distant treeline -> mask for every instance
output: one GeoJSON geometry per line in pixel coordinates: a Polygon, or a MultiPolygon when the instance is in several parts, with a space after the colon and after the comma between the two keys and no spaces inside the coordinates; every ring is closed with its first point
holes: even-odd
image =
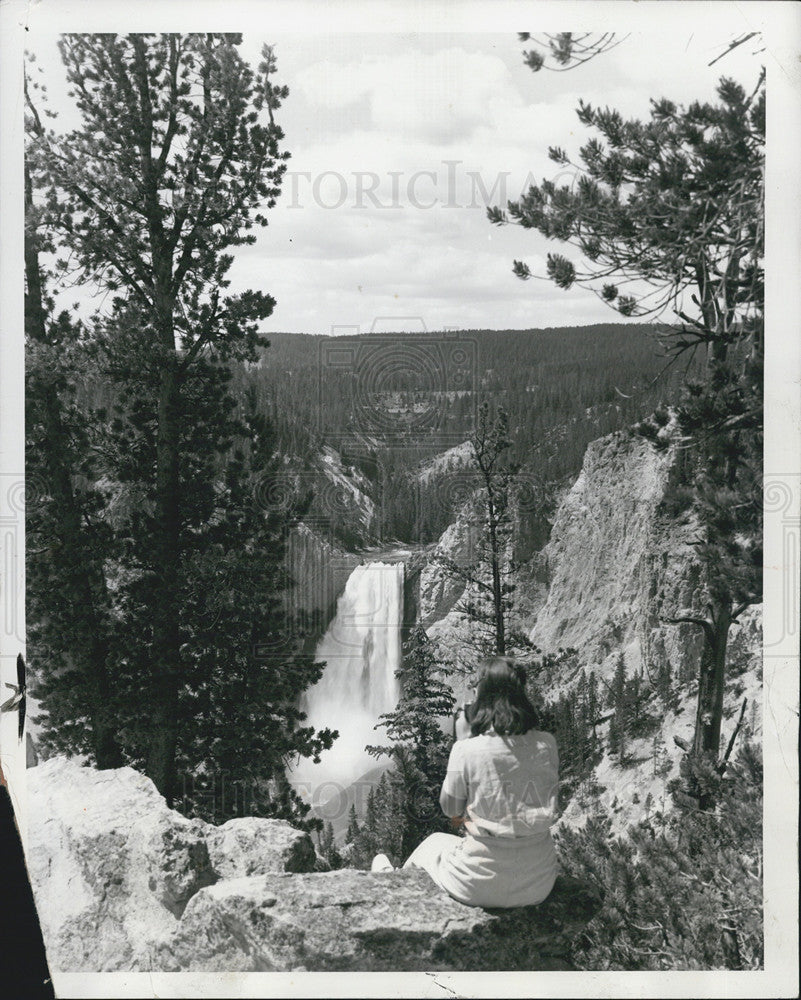
{"type": "Polygon", "coordinates": [[[687,360],[672,365],[660,346],[657,326],[603,323],[593,326],[521,330],[474,330],[442,333],[366,335],[342,338],[280,333],[273,334],[259,364],[239,373],[236,381],[253,388],[264,413],[275,423],[280,449],[292,458],[309,459],[327,444],[339,449],[346,462],[360,468],[374,485],[382,538],[408,542],[431,542],[453,519],[461,472],[431,476],[421,485],[417,472],[435,455],[468,438],[479,402],[487,398],[508,410],[513,441],[510,459],[521,465],[530,497],[521,528],[523,549],[539,546],[546,528],[548,487],[576,476],[589,441],[630,425],[659,407],[674,402],[687,376],[687,360]]]}

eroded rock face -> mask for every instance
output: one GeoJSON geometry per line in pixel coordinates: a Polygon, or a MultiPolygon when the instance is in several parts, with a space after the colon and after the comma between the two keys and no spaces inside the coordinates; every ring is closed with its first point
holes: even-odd
{"type": "Polygon", "coordinates": [[[168,808],[150,780],[130,768],[97,771],[65,758],[54,758],[28,771],[29,834],[26,854],[51,969],[63,972],[333,970],[347,971],[567,969],[570,942],[599,909],[600,899],[591,888],[561,876],[549,899],[539,907],[491,911],[463,906],[446,895],[420,869],[377,874],[348,869],[321,873],[310,837],[282,821],[251,818],[232,820],[220,827],[186,819],[168,808]]]}
{"type": "Polygon", "coordinates": [[[447,527],[431,552],[419,575],[419,619],[427,624],[443,618],[461,598],[465,588],[464,581],[446,569],[439,560],[443,556],[461,567],[473,562],[476,544],[475,529],[469,522],[467,512],[463,510],[451,525],[447,527]]]}
{"type": "Polygon", "coordinates": [[[668,541],[657,526],[657,509],[662,500],[675,457],[670,451],[659,453],[643,440],[620,434],[600,439],[589,444],[579,477],[559,507],[546,553],[552,578],[547,600],[539,615],[532,638],[543,650],[554,651],[559,647],[576,647],[585,662],[600,664],[609,653],[642,638],[639,632],[653,623],[644,620],[652,603],[676,599],[688,607],[693,602],[692,584],[683,587],[681,595],[675,592],[686,580],[694,556],[688,544],[692,531],[672,522],[667,527],[668,541]]]}
{"type": "MultiPolygon", "coordinates": [[[[548,545],[543,552],[550,579],[547,599],[540,611],[530,639],[545,652],[555,654],[559,648],[576,648],[579,666],[609,674],[621,649],[630,671],[645,665],[653,675],[663,664],[671,664],[675,674],[685,664],[697,664],[703,640],[700,628],[688,624],[674,625],[663,621],[687,609],[703,611],[705,591],[695,545],[697,530],[689,514],[676,509],[670,497],[674,485],[681,480],[681,452],[672,447],[658,453],[649,443],[633,434],[619,432],[589,443],[580,475],[559,506],[548,545]]],[[[748,663],[762,655],[758,610],[750,616],[746,628],[734,627],[731,638],[739,658],[748,663]]]]}
{"type": "Polygon", "coordinates": [[[585,885],[561,876],[550,897],[542,906],[492,911],[461,905],[440,891],[423,870],[409,870],[380,874],[345,869],[323,874],[299,875],[271,875],[226,881],[199,892],[188,905],[175,937],[159,951],[159,961],[165,971],[351,971],[559,970],[571,968],[568,957],[571,940],[599,909],[601,898],[585,885]]]}

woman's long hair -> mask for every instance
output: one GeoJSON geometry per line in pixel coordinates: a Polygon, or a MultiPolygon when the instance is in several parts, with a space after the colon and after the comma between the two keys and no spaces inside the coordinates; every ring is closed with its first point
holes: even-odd
{"type": "Polygon", "coordinates": [[[491,727],[499,735],[513,735],[524,734],[537,725],[536,712],[525,692],[525,670],[506,657],[496,657],[482,663],[480,667],[480,679],[470,718],[472,737],[487,732],[491,727]]]}

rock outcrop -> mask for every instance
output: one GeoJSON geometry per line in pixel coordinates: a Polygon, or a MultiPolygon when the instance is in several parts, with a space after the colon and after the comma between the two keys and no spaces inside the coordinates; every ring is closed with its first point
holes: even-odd
{"type": "Polygon", "coordinates": [[[159,951],[160,967],[168,971],[345,971],[568,970],[570,942],[600,907],[600,897],[577,880],[561,877],[548,900],[539,907],[489,911],[462,905],[438,890],[425,872],[411,869],[382,874],[345,869],[324,874],[302,875],[274,875],[221,882],[198,893],[188,905],[175,937],[159,951]]]}
{"type": "Polygon", "coordinates": [[[310,837],[281,821],[251,818],[233,820],[219,827],[183,817],[169,808],[149,780],[132,769],[97,771],[60,757],[28,770],[29,837],[27,859],[51,969],[61,971],[324,971],[570,969],[570,943],[601,906],[596,890],[561,875],[551,896],[539,907],[492,911],[466,907],[447,897],[420,869],[376,874],[349,869],[321,872],[310,837]]]}
{"type": "Polygon", "coordinates": [[[28,838],[26,857],[51,965],[62,970],[151,969],[154,948],[173,933],[189,900],[202,888],[227,878],[272,872],[314,871],[318,860],[310,837],[284,821],[252,818],[232,820],[218,828],[170,810],[150,780],[131,768],[98,771],[64,758],[54,758],[28,770],[28,838]]]}
{"type": "Polygon", "coordinates": [[[474,561],[478,533],[463,510],[445,530],[431,551],[426,562],[419,575],[419,619],[426,625],[444,618],[458,602],[465,590],[464,581],[446,569],[440,560],[445,558],[460,566],[466,566],[474,561]]]}
{"type": "Polygon", "coordinates": [[[288,822],[281,820],[269,820],[253,817],[244,817],[230,820],[221,826],[204,825],[210,863],[217,877],[223,879],[277,872],[298,873],[316,871],[321,865],[309,835],[292,827],[288,822]]]}

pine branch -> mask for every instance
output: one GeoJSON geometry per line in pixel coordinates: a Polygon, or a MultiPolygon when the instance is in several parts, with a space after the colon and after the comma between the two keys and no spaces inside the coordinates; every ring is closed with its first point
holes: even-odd
{"type": "Polygon", "coordinates": [[[732,611],[731,617],[731,621],[735,622],[744,611],[754,603],[756,602],[757,598],[755,597],[754,599],[743,602],[732,611]]]}
{"type": "Polygon", "coordinates": [[[666,624],[693,624],[702,627],[706,637],[710,643],[714,640],[714,623],[707,619],[694,615],[689,614],[672,617],[663,616],[659,619],[666,624]]]}

